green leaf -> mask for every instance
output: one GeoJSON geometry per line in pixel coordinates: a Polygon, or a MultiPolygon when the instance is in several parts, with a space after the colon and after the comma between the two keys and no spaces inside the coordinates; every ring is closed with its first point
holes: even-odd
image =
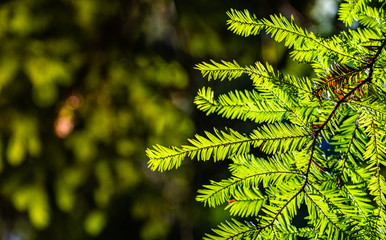
{"type": "Polygon", "coordinates": [[[242,223],[234,219],[233,218],[231,222],[222,223],[222,224],[218,226],[218,229],[213,229],[213,232],[218,235],[213,235],[207,234],[207,236],[203,239],[208,240],[231,240],[229,239],[236,240],[251,240],[255,239],[259,236],[261,231],[258,229],[252,224],[248,222],[242,223]]]}
{"type": "Polygon", "coordinates": [[[208,80],[224,80],[226,77],[230,80],[240,77],[244,72],[244,68],[239,65],[236,61],[231,62],[221,61],[221,63],[218,63],[212,60],[211,59],[211,63],[206,63],[204,62],[200,64],[197,64],[195,68],[196,69],[200,70],[203,77],[208,77],[208,80]]]}

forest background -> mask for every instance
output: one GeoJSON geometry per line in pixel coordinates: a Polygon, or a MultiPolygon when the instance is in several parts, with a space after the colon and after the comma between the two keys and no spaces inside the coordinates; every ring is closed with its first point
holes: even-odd
{"type": "MultiPolygon", "coordinates": [[[[0,0],[0,238],[7,240],[60,239],[139,239],[143,240],[164,239],[199,239],[219,222],[228,217],[226,212],[219,208],[212,209],[195,202],[196,190],[211,179],[220,179],[225,172],[226,163],[193,163],[188,161],[178,172],[159,173],[150,171],[147,167],[145,148],[157,143],[164,145],[179,145],[194,134],[226,125],[237,130],[247,130],[247,124],[236,121],[226,123],[218,116],[206,116],[195,109],[193,98],[205,81],[193,67],[197,63],[211,59],[238,60],[241,65],[250,64],[257,60],[267,61],[277,69],[297,75],[307,75],[308,67],[290,62],[284,46],[276,44],[266,36],[244,38],[236,36],[226,29],[227,11],[231,8],[242,10],[247,9],[262,18],[278,12],[288,17],[293,15],[298,24],[324,36],[337,32],[344,27],[336,24],[337,1],[331,0],[302,1],[276,0],[207,1],[157,0],[0,0]]],[[[220,85],[213,81],[209,85],[220,93],[232,89],[243,89],[252,87],[246,78],[220,85]]]]}

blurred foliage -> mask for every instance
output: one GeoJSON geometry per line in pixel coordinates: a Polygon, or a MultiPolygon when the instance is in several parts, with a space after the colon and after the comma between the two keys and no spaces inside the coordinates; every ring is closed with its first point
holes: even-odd
{"type": "MultiPolygon", "coordinates": [[[[264,17],[283,7],[287,13],[299,15],[303,20],[307,18],[299,13],[308,7],[303,1],[294,1],[291,6],[287,1],[236,1],[126,0],[63,0],[59,1],[39,0],[1,0],[0,5],[0,223],[0,233],[3,239],[189,239],[201,236],[207,229],[200,230],[210,219],[200,220],[200,211],[208,211],[193,203],[192,189],[207,180],[195,174],[193,166],[188,165],[183,171],[162,175],[151,173],[146,168],[145,148],[158,142],[173,145],[181,142],[204,124],[206,130],[213,119],[203,120],[193,109],[191,98],[202,81],[198,73],[193,72],[194,64],[207,58],[240,59],[241,63],[264,56],[280,67],[286,67],[285,53],[262,39],[239,40],[226,31],[225,13],[230,7],[242,9],[247,8],[264,17]]],[[[205,174],[215,174],[212,168],[205,174]]]]}

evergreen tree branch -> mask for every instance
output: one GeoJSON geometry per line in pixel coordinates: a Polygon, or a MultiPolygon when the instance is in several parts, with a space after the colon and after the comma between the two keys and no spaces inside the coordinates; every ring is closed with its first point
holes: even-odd
{"type": "Polygon", "coordinates": [[[326,40],[297,26],[293,19],[289,20],[280,15],[275,15],[268,19],[259,20],[247,11],[241,12],[232,9],[228,14],[230,18],[228,22],[231,31],[244,36],[254,35],[264,31],[292,50],[291,56],[297,61],[311,62],[317,77],[311,79],[285,75],[273,70],[272,66],[258,62],[252,66],[241,67],[237,62],[214,62],[198,64],[196,68],[209,79],[231,80],[246,74],[252,80],[255,91],[234,91],[214,97],[214,92],[209,88],[204,88],[198,92],[195,102],[199,109],[209,114],[215,113],[230,119],[252,120],[260,125],[248,134],[242,134],[230,129],[224,132],[216,130],[214,134],[206,133],[189,140],[189,145],[168,148],[158,145],[146,153],[150,158],[149,165],[152,169],[162,171],[179,167],[185,158],[194,158],[205,161],[211,159],[215,161],[231,158],[234,162],[228,166],[232,175],[229,179],[213,182],[198,191],[197,200],[212,207],[228,202],[226,208],[233,215],[244,217],[258,216],[256,226],[250,222],[241,223],[235,220],[222,224],[213,232],[217,235],[207,235],[207,239],[225,240],[246,239],[292,239],[298,236],[310,239],[386,239],[386,181],[381,172],[386,165],[386,125],[385,92],[386,40],[383,35],[386,17],[383,10],[379,10],[367,0],[352,1],[346,0],[339,10],[339,17],[348,25],[355,18],[366,27],[347,31],[326,40]],[[291,223],[303,205],[307,205],[309,222],[306,228],[298,229],[291,223]],[[258,159],[249,153],[252,148],[258,148],[261,152],[272,156],[258,159]],[[332,147],[326,151],[326,144],[332,147]]]}
{"type": "Polygon", "coordinates": [[[313,154],[315,146],[317,141],[316,140],[324,128],[330,121],[333,116],[340,106],[345,102],[347,98],[364,85],[369,83],[372,79],[373,71],[373,67],[377,59],[386,45],[386,40],[384,40],[381,45],[378,49],[375,55],[371,58],[370,62],[366,65],[366,69],[370,70],[369,71],[369,72],[366,79],[358,84],[357,86],[352,89],[339,100],[327,118],[319,128],[315,131],[311,149],[310,162],[307,170],[306,175],[308,174],[310,165],[313,161],[313,154]]]}
{"type": "Polygon", "coordinates": [[[290,23],[286,18],[281,15],[272,15],[270,20],[266,19],[258,20],[256,16],[252,15],[246,10],[243,12],[231,9],[231,11],[227,13],[230,19],[227,23],[229,25],[228,29],[235,33],[246,37],[250,35],[255,35],[259,34],[261,30],[265,29],[267,33],[270,33],[275,40],[279,42],[284,40],[285,46],[289,47],[293,46],[295,50],[300,49],[315,49],[311,52],[313,57],[311,59],[316,57],[320,48],[327,52],[332,52],[341,57],[351,60],[357,60],[357,59],[338,47],[340,45],[338,39],[333,39],[329,42],[317,37],[312,33],[299,27],[294,23],[294,19],[292,18],[290,23]],[[312,47],[316,45],[321,48],[312,47]]]}

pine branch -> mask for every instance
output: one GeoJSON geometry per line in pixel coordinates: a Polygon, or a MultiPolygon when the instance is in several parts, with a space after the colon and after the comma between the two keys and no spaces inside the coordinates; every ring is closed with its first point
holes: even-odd
{"type": "Polygon", "coordinates": [[[174,147],[169,148],[158,145],[154,146],[154,149],[148,149],[146,153],[149,158],[149,167],[154,170],[164,171],[179,167],[186,156],[200,160],[206,161],[213,157],[214,161],[222,160],[235,156],[244,154],[249,152],[251,146],[256,147],[262,146],[261,150],[267,153],[275,152],[280,153],[301,149],[307,142],[312,134],[294,125],[279,123],[274,124],[265,125],[257,129],[249,136],[243,135],[231,129],[227,132],[215,130],[215,135],[207,132],[205,137],[196,134],[196,139],[189,139],[190,145],[185,145],[180,148],[174,147]]]}
{"type": "Polygon", "coordinates": [[[327,119],[315,133],[315,138],[319,135],[325,126],[326,126],[333,116],[342,103],[344,103],[346,100],[348,98],[356,91],[364,85],[367,84],[372,81],[373,69],[373,67],[377,59],[386,45],[386,40],[384,40],[382,44],[379,48],[375,55],[371,58],[370,62],[364,67],[369,70],[369,72],[366,79],[353,88],[339,100],[330,114],[327,119]]]}
{"type": "Polygon", "coordinates": [[[311,216],[311,219],[317,227],[320,236],[323,236],[326,230],[330,233],[328,235],[334,239],[349,239],[346,237],[350,234],[343,228],[342,223],[338,225],[337,222],[339,222],[337,215],[330,211],[330,209],[328,205],[320,196],[316,194],[312,194],[305,192],[306,200],[307,207],[309,208],[309,213],[316,214],[313,216],[311,216]]]}
{"type": "Polygon", "coordinates": [[[299,236],[311,239],[386,239],[386,181],[382,173],[386,164],[386,114],[385,101],[386,55],[384,51],[386,44],[384,36],[385,13],[372,5],[366,0],[352,1],[347,0],[340,5],[339,16],[347,25],[358,19],[365,27],[347,31],[326,40],[297,26],[293,19],[289,20],[280,15],[275,15],[268,19],[259,20],[247,11],[241,12],[232,9],[228,14],[229,18],[228,24],[231,31],[244,36],[255,35],[263,31],[270,34],[277,41],[292,49],[292,58],[298,61],[310,62],[318,78],[301,78],[276,72],[270,65],[258,62],[252,66],[241,67],[236,61],[202,63],[195,67],[209,80],[233,80],[243,75],[249,76],[255,89],[251,91],[235,91],[216,96],[210,88],[202,88],[195,99],[198,108],[208,114],[217,114],[231,119],[252,120],[260,125],[247,134],[242,134],[233,130],[205,132],[205,136],[196,135],[195,139],[189,139],[189,145],[169,148],[157,145],[147,151],[150,169],[163,171],[179,167],[185,158],[194,158],[205,161],[211,159],[215,161],[229,159],[233,161],[229,166],[231,177],[217,182],[212,181],[198,192],[197,200],[212,207],[227,203],[226,208],[233,216],[248,217],[257,217],[256,223],[233,221],[222,224],[214,231],[215,235],[207,235],[207,239],[292,239],[299,236]],[[307,206],[309,220],[307,227],[299,229],[291,224],[302,206],[307,206]],[[267,154],[266,158],[258,158],[250,154],[252,148],[259,148],[260,152],[267,154]],[[333,147],[326,151],[326,144],[333,147]]]}
{"type": "Polygon", "coordinates": [[[260,231],[256,229],[256,227],[250,223],[246,222],[244,224],[232,218],[232,222],[228,222],[220,224],[217,229],[212,230],[218,235],[216,236],[208,234],[202,239],[207,240],[250,240],[257,239],[260,233],[260,231]]]}
{"type": "Polygon", "coordinates": [[[269,159],[264,159],[256,158],[252,155],[245,155],[233,158],[235,163],[230,165],[230,169],[232,173],[232,177],[228,179],[219,182],[211,181],[210,185],[204,185],[204,189],[199,190],[196,200],[202,202],[206,205],[213,207],[220,205],[232,199],[238,201],[245,198],[242,196],[244,191],[248,191],[248,189],[252,188],[256,189],[262,182],[264,187],[271,184],[273,185],[277,185],[281,183],[287,183],[297,178],[302,177],[302,173],[291,168],[291,163],[296,161],[295,159],[289,155],[278,155],[269,159]]]}
{"type": "Polygon", "coordinates": [[[352,25],[354,20],[358,18],[357,15],[360,11],[361,7],[362,9],[364,5],[365,7],[365,1],[363,0],[352,1],[350,0],[345,0],[346,3],[341,3],[338,13],[339,18],[338,19],[346,24],[346,26],[348,26],[352,25]]]}
{"type": "Polygon", "coordinates": [[[255,188],[245,188],[237,190],[233,193],[234,201],[230,202],[225,209],[229,211],[232,216],[249,217],[254,217],[258,216],[259,211],[266,201],[267,198],[262,195],[262,193],[255,188]]]}
{"type": "Polygon", "coordinates": [[[209,88],[203,88],[198,93],[194,101],[198,109],[208,114],[215,113],[227,118],[234,119],[240,119],[245,120],[249,119],[258,123],[266,122],[271,123],[283,120],[290,112],[286,109],[280,106],[276,99],[269,99],[268,95],[262,96],[254,91],[251,92],[247,91],[243,92],[237,91],[226,94],[220,95],[216,101],[213,91],[209,88]]]}
{"type": "Polygon", "coordinates": [[[204,62],[195,66],[195,70],[196,69],[200,70],[203,77],[208,77],[208,81],[212,80],[210,79],[216,80],[218,79],[222,81],[226,78],[230,80],[240,77],[245,71],[245,68],[241,67],[240,66],[236,61],[230,62],[223,61],[220,63],[214,62],[216,61],[211,60],[211,65],[210,63],[206,63],[204,62]]]}
{"type": "Polygon", "coordinates": [[[266,19],[258,20],[256,16],[252,15],[246,10],[243,12],[231,9],[231,11],[227,13],[230,19],[226,22],[229,26],[228,29],[235,33],[246,37],[251,35],[255,35],[259,34],[261,30],[265,29],[268,34],[269,32],[275,40],[279,42],[284,41],[285,46],[289,48],[292,47],[296,50],[313,49],[312,54],[306,57],[312,61],[321,53],[320,50],[327,52],[336,54],[341,62],[344,58],[348,61],[352,60],[356,60],[353,56],[349,55],[345,50],[340,48],[338,39],[331,39],[331,41],[325,41],[312,33],[299,27],[294,23],[294,19],[292,18],[290,23],[286,18],[281,15],[275,15],[271,16],[271,20],[266,19]]]}

